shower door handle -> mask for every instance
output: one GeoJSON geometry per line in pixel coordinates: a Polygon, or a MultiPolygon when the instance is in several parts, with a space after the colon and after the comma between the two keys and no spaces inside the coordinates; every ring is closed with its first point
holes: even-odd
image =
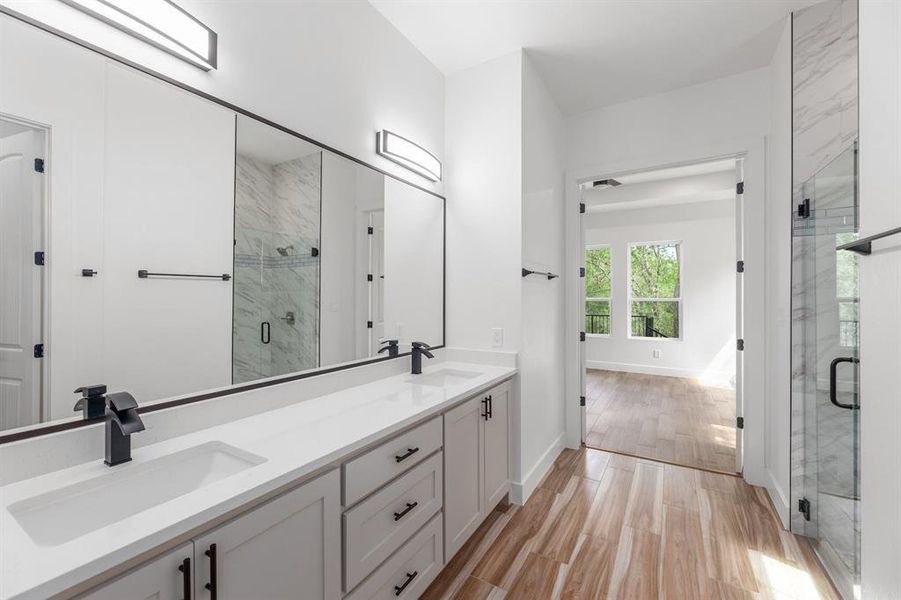
{"type": "Polygon", "coordinates": [[[854,410],[859,409],[859,405],[855,404],[848,404],[842,403],[837,400],[837,369],[839,364],[845,362],[853,364],[858,364],[860,359],[853,357],[837,357],[831,361],[829,377],[829,388],[830,402],[834,405],[840,408],[854,410]]]}
{"type": "Polygon", "coordinates": [[[269,344],[271,340],[271,331],[270,324],[267,320],[261,323],[261,342],[264,344],[269,344]]]}

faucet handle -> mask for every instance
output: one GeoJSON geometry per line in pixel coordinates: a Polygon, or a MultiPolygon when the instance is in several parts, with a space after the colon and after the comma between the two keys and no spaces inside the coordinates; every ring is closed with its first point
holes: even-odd
{"type": "Polygon", "coordinates": [[[134,397],[129,392],[118,392],[111,394],[107,397],[110,408],[115,412],[118,413],[137,408],[138,404],[134,397]]]}
{"type": "Polygon", "coordinates": [[[413,348],[416,348],[424,350],[430,350],[431,346],[425,342],[413,341],[411,344],[413,348]]]}
{"type": "Polygon", "coordinates": [[[73,393],[81,393],[82,396],[73,407],[74,412],[82,411],[84,420],[91,419],[103,416],[106,409],[104,394],[106,393],[107,389],[106,385],[101,384],[78,387],[73,393]]]}
{"type": "Polygon", "coordinates": [[[107,391],[107,386],[104,384],[97,384],[93,385],[83,386],[74,390],[74,393],[82,393],[83,398],[91,398],[97,396],[104,395],[107,391]]]}

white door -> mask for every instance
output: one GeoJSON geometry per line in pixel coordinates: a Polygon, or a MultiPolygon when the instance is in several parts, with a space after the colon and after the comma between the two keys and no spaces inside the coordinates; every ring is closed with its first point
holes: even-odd
{"type": "Polygon", "coordinates": [[[384,242],[385,238],[384,211],[371,211],[369,221],[372,232],[369,236],[369,272],[372,276],[372,281],[369,282],[369,320],[372,324],[370,331],[370,356],[376,356],[380,346],[379,340],[385,336],[384,313],[384,289],[385,285],[384,272],[384,242]]]}
{"type": "Polygon", "coordinates": [[[42,148],[42,135],[35,130],[4,120],[0,120],[0,168],[0,430],[37,423],[41,417],[41,360],[34,357],[34,345],[42,342],[42,267],[35,265],[34,251],[43,250],[43,175],[35,171],[35,159],[42,148]]]}
{"type": "Polygon", "coordinates": [[[482,472],[482,440],[481,423],[483,412],[482,396],[478,396],[449,411],[444,415],[445,471],[445,517],[445,562],[449,561],[481,523],[483,513],[482,472]]]}
{"type": "Polygon", "coordinates": [[[184,545],[144,564],[81,597],[84,600],[142,600],[151,598],[155,600],[179,600],[190,598],[192,579],[192,570],[193,545],[189,542],[184,545]]]}
{"type": "MultiPolygon", "coordinates": [[[[736,261],[743,261],[744,252],[742,230],[743,232],[743,194],[737,191],[741,188],[737,187],[735,211],[736,245],[736,261]]],[[[736,313],[736,339],[740,340],[744,338],[743,327],[743,320],[744,276],[737,268],[736,277],[736,299],[735,303],[736,313]]],[[[736,350],[735,390],[736,418],[743,416],[743,351],[736,350]]],[[[743,458],[743,430],[736,427],[736,472],[742,472],[743,458]]],[[[743,160],[739,158],[736,162],[736,177],[737,183],[743,182],[743,160]]]]}
{"type": "Polygon", "coordinates": [[[303,485],[195,540],[195,599],[208,600],[212,597],[209,586],[214,589],[219,600],[282,600],[288,598],[304,600],[340,599],[341,553],[341,523],[338,469],[303,485]]]}
{"type": "Polygon", "coordinates": [[[484,452],[484,481],[485,499],[484,510],[486,514],[496,506],[509,491],[509,432],[508,425],[510,386],[508,382],[486,392],[483,396],[488,396],[488,419],[483,416],[484,452]]]}

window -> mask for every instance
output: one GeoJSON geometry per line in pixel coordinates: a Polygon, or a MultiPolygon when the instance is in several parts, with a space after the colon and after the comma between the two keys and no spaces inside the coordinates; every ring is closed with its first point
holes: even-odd
{"type": "MultiPolygon", "coordinates": [[[[856,348],[858,344],[858,269],[858,254],[851,252],[836,252],[836,297],[838,305],[839,333],[839,342],[841,347],[848,348],[856,348]]],[[[836,238],[836,246],[856,241],[859,236],[855,233],[837,233],[836,238]]]]}
{"type": "Polygon", "coordinates": [[[585,315],[585,333],[596,335],[610,335],[611,255],[609,246],[586,247],[585,256],[586,273],[585,280],[585,292],[586,296],[585,315]]]}
{"type": "Polygon", "coordinates": [[[638,338],[681,338],[681,244],[677,242],[660,242],[662,243],[630,244],[630,336],[638,338]]]}

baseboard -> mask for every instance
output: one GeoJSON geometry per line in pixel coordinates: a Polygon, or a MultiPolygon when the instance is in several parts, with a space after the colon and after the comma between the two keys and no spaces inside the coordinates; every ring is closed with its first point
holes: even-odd
{"type": "Polygon", "coordinates": [[[536,462],[525,476],[521,482],[513,482],[511,486],[510,500],[514,503],[520,505],[524,504],[553,465],[556,458],[562,451],[564,447],[564,438],[565,434],[562,431],[560,434],[536,462]]]}
{"type": "Polygon", "coordinates": [[[674,377],[698,379],[704,379],[727,382],[734,378],[734,374],[726,371],[714,371],[698,370],[629,363],[620,363],[604,361],[589,361],[585,363],[588,369],[594,369],[674,377]]]}
{"type": "Polygon", "coordinates": [[[772,503],[778,515],[784,529],[790,530],[790,499],[786,496],[782,487],[776,479],[771,471],[766,469],[767,479],[766,489],[772,503]]]}

